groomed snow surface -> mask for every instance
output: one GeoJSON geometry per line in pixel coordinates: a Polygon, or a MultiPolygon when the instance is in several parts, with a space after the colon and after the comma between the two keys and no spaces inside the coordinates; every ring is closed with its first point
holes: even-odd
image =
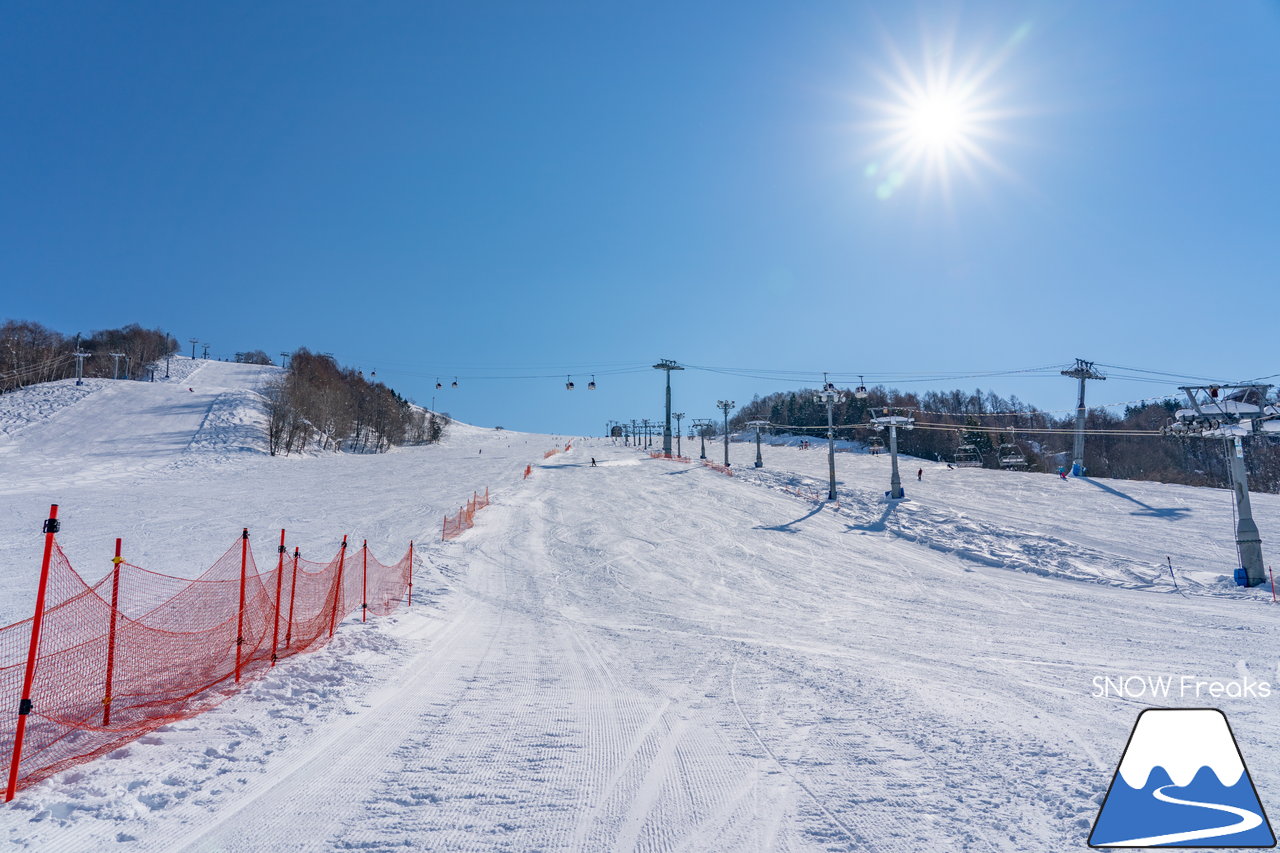
{"type": "MultiPolygon", "coordinates": [[[[262,451],[259,388],[272,369],[179,359],[187,372],[171,382],[56,383],[0,397],[0,619],[17,620],[31,611],[47,504],[61,504],[63,550],[85,576],[105,574],[116,535],[132,563],[172,574],[197,575],[249,525],[260,561],[282,526],[305,555],[329,555],[345,533],[391,560],[414,538],[420,557],[413,609],[366,624],[347,622],[326,650],[286,662],[221,706],[28,789],[0,813],[0,830],[12,849],[72,851],[711,850],[1042,851],[1081,850],[1139,710],[1152,705],[1224,709],[1265,806],[1280,792],[1280,698],[1096,698],[1094,677],[1163,676],[1280,681],[1270,590],[1239,590],[1227,581],[1234,564],[1230,494],[1219,490],[966,469],[903,459],[907,501],[887,503],[889,457],[841,453],[839,506],[798,498],[825,481],[825,448],[766,447],[764,469],[751,469],[754,445],[733,444],[734,478],[590,439],[544,461],[541,454],[568,439],[454,425],[443,444],[373,456],[324,454],[272,459],[262,451]],[[494,502],[458,541],[439,542],[439,518],[488,485],[494,502]],[[1182,591],[1172,585],[1164,556],[1171,555],[1182,591]]],[[[1280,535],[1280,500],[1260,494],[1253,505],[1267,547],[1280,535]]]]}

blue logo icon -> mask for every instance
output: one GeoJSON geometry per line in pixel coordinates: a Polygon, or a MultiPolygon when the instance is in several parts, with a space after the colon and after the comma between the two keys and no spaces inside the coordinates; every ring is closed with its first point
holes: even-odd
{"type": "Polygon", "coordinates": [[[1272,848],[1277,843],[1225,716],[1217,709],[1147,709],[1139,715],[1090,836],[1089,846],[1099,848],[1175,847],[1218,848],[1272,848]]]}

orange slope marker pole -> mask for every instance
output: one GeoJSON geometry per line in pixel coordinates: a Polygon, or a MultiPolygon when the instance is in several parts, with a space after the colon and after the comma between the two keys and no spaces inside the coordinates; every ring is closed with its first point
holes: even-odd
{"type": "Polygon", "coordinates": [[[50,563],[55,534],[59,531],[58,505],[51,505],[49,517],[44,524],[45,542],[36,602],[30,637],[29,651],[25,670],[14,741],[5,802],[13,801],[16,790],[27,719],[32,709],[31,692],[35,674],[35,666],[44,614],[50,563]]]}
{"type": "Polygon", "coordinates": [[[247,559],[249,535],[248,530],[244,527],[242,534],[241,570],[240,575],[236,646],[236,655],[234,677],[236,684],[241,680],[242,656],[242,648],[244,644],[243,632],[244,614],[246,599],[247,559]]]}
{"type": "Polygon", "coordinates": [[[334,597],[329,628],[329,637],[332,638],[335,629],[337,612],[339,607],[339,603],[342,596],[342,586],[345,558],[345,554],[347,547],[347,536],[344,534],[340,549],[339,563],[335,586],[334,597]]]}
{"type": "Polygon", "coordinates": [[[296,593],[297,570],[300,553],[300,549],[296,546],[292,560],[292,569],[289,611],[287,622],[287,627],[285,641],[285,649],[288,650],[291,645],[291,637],[294,608],[296,593]]]}
{"type": "Polygon", "coordinates": [[[283,571],[286,552],[285,543],[286,530],[282,529],[278,549],[278,559],[273,627],[271,662],[273,668],[277,662],[278,654],[279,625],[281,606],[283,571]]]}
{"type": "Polygon", "coordinates": [[[118,611],[120,566],[123,561],[121,556],[122,546],[122,540],[118,537],[115,541],[115,553],[112,561],[113,565],[111,607],[109,621],[108,644],[103,705],[103,727],[109,726],[112,697],[114,664],[116,645],[116,631],[118,611]]]}

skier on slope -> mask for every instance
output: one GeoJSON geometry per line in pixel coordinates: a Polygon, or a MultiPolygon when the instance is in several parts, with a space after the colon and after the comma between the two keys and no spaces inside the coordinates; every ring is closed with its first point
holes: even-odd
{"type": "Polygon", "coordinates": [[[593,457],[591,457],[590,467],[597,467],[596,459],[593,457]]]}
{"type": "Polygon", "coordinates": [[[1061,466],[1058,469],[1058,474],[1062,480],[1067,480],[1067,475],[1065,467],[1061,466]]]}
{"type": "Polygon", "coordinates": [[[922,481],[923,468],[919,468],[917,473],[917,477],[918,481],[922,481]]]}

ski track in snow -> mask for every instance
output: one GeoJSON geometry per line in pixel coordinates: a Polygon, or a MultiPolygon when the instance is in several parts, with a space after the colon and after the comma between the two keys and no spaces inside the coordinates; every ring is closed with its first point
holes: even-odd
{"type": "MultiPolygon", "coordinates": [[[[52,500],[63,505],[63,548],[88,577],[122,531],[132,562],[181,574],[201,571],[251,522],[258,540],[283,525],[313,558],[349,532],[392,560],[413,537],[420,557],[413,610],[365,624],[346,622],[330,647],[281,665],[215,709],[24,791],[0,816],[0,833],[17,850],[532,850],[1031,851],[1081,848],[1141,700],[1092,699],[1094,675],[1183,673],[1230,678],[1245,664],[1266,676],[1277,621],[1268,596],[1227,586],[1230,508],[1222,491],[1130,483],[1061,482],[1050,476],[925,467],[924,482],[907,481],[909,501],[886,504],[887,459],[842,453],[840,507],[804,501],[782,489],[824,484],[825,453],[768,447],[765,468],[727,476],[593,440],[542,462],[542,452],[566,439],[454,425],[443,444],[373,456],[318,454],[273,460],[262,453],[256,389],[270,370],[208,362],[176,383],[112,383],[52,400],[34,393],[20,415],[0,415],[0,530],[13,619],[30,607],[40,519],[52,500]],[[488,484],[495,500],[458,541],[439,543],[439,517],[488,484]],[[1177,596],[1160,568],[1170,552],[1191,595],[1177,596]]],[[[1274,759],[1280,724],[1265,702],[1218,700],[1231,716],[1263,798],[1280,784],[1274,759]]],[[[1264,541],[1278,527],[1280,500],[1256,496],[1264,541]]]]}

